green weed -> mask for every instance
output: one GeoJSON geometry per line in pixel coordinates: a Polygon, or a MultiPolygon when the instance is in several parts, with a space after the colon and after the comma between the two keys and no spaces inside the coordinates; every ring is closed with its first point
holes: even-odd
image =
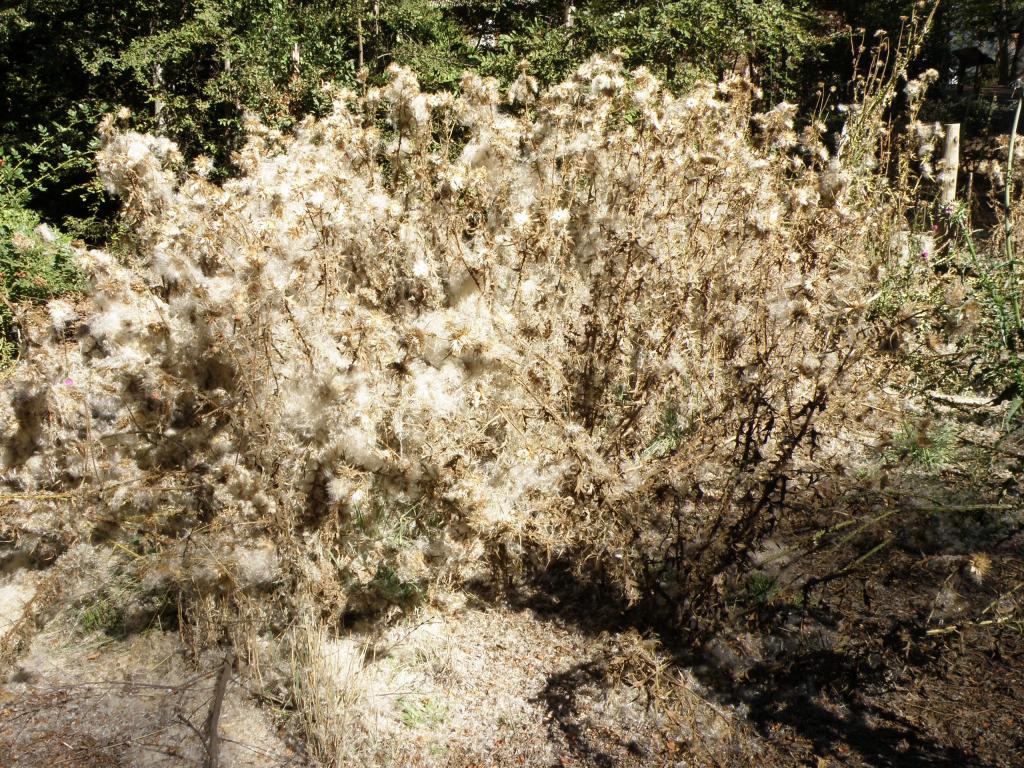
{"type": "Polygon", "coordinates": [[[935,424],[928,419],[917,423],[905,423],[893,437],[892,450],[896,459],[927,470],[936,470],[945,467],[955,458],[957,441],[957,431],[955,425],[949,423],[935,424]]]}
{"type": "Polygon", "coordinates": [[[766,605],[772,602],[781,590],[781,586],[776,578],[764,573],[751,573],[747,580],[740,596],[740,601],[748,605],[766,605]]]}
{"type": "Polygon", "coordinates": [[[648,448],[643,453],[644,458],[662,458],[676,452],[680,446],[685,433],[684,425],[680,421],[678,411],[670,406],[663,411],[658,435],[648,448]]]}
{"type": "Polygon", "coordinates": [[[408,606],[416,603],[425,595],[425,589],[422,584],[402,579],[398,573],[391,567],[382,563],[377,569],[374,577],[368,585],[368,590],[382,600],[388,603],[400,606],[408,606]]]}
{"type": "Polygon", "coordinates": [[[431,728],[442,723],[446,715],[446,707],[426,697],[418,698],[409,698],[403,697],[398,700],[398,706],[401,713],[402,720],[406,727],[413,729],[431,728]]]}
{"type": "Polygon", "coordinates": [[[101,632],[109,636],[119,636],[124,634],[125,617],[123,608],[114,604],[108,596],[101,596],[83,611],[79,617],[78,623],[83,632],[91,634],[101,632]]]}

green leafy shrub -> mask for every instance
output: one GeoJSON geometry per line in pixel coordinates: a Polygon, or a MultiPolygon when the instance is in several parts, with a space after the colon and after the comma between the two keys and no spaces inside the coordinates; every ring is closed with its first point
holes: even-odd
{"type": "Polygon", "coordinates": [[[0,55],[7,64],[0,76],[0,145],[29,157],[32,178],[54,171],[55,185],[33,191],[28,203],[70,233],[96,243],[107,237],[114,209],[96,181],[92,160],[96,126],[102,114],[127,106],[135,128],[172,137],[186,157],[210,157],[215,180],[235,172],[233,157],[245,141],[245,115],[250,112],[272,127],[287,131],[305,114],[325,115],[331,103],[321,85],[353,86],[362,67],[371,84],[383,84],[389,64],[411,67],[426,91],[454,87],[467,69],[498,77],[505,87],[517,78],[524,58],[542,84],[561,82],[592,55],[620,48],[629,66],[645,65],[676,91],[691,86],[699,76],[718,78],[745,62],[772,102],[800,95],[808,64],[817,60],[822,43],[821,24],[808,2],[725,0],[614,3],[607,0],[581,0],[570,25],[563,0],[436,3],[428,0],[287,3],[280,0],[154,0],[100,1],[18,0],[2,13],[0,55]],[[51,138],[54,151],[31,151],[51,138]]]}
{"type": "Polygon", "coordinates": [[[18,166],[13,163],[11,157],[0,154],[0,368],[8,365],[17,353],[17,333],[15,313],[18,306],[27,303],[38,303],[57,296],[80,290],[83,286],[83,276],[74,264],[69,238],[41,222],[37,214],[25,207],[25,199],[18,166]]]}

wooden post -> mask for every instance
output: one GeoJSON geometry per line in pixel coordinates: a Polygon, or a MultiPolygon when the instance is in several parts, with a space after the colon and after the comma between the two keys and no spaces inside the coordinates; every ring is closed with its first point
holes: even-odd
{"type": "Polygon", "coordinates": [[[944,206],[955,202],[959,164],[960,134],[960,124],[945,124],[945,140],[943,160],[943,167],[939,177],[941,186],[940,201],[944,206]]]}
{"type": "Polygon", "coordinates": [[[154,63],[152,69],[152,80],[154,92],[153,107],[153,113],[157,134],[163,134],[166,127],[166,116],[164,112],[166,104],[162,96],[162,93],[165,85],[162,65],[158,63],[154,63]]]}
{"type": "Polygon", "coordinates": [[[357,15],[357,30],[358,52],[358,57],[357,70],[361,70],[364,65],[364,45],[363,38],[362,15],[362,2],[360,2],[358,6],[357,15]]]}

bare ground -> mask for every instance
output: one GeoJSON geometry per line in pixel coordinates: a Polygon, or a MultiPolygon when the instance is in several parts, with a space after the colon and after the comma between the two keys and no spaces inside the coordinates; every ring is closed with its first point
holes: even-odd
{"type": "MultiPolygon", "coordinates": [[[[634,606],[599,578],[589,582],[559,562],[527,582],[447,593],[377,629],[354,627],[322,648],[333,686],[347,706],[344,732],[336,741],[342,765],[407,766],[597,766],[1024,766],[1024,518],[1021,513],[1018,458],[975,476],[940,470],[884,493],[873,479],[838,506],[815,502],[778,529],[759,552],[747,554],[722,586],[724,606],[718,632],[696,639],[673,628],[686,623],[676,608],[652,598],[634,606]]],[[[109,544],[81,545],[64,553],[0,551],[0,649],[16,650],[0,686],[0,767],[203,766],[208,714],[222,655],[191,655],[166,612],[152,607],[111,627],[95,595],[108,594],[117,551],[109,544]]],[[[294,709],[284,694],[288,666],[256,672],[240,662],[231,674],[218,727],[222,766],[301,766],[313,764],[294,709]]]]}
{"type": "MultiPolygon", "coordinates": [[[[342,685],[347,686],[358,709],[348,744],[354,764],[393,766],[695,766],[699,765],[1012,766],[1024,764],[1024,640],[1018,620],[1023,576],[1019,533],[988,554],[993,564],[981,584],[970,578],[961,558],[894,550],[865,567],[807,589],[813,599],[803,608],[778,596],[757,605],[737,604],[732,631],[710,639],[700,651],[672,647],[651,629],[630,628],[610,602],[574,583],[560,597],[538,587],[515,596],[510,607],[456,595],[441,606],[417,610],[382,633],[355,634],[333,648],[342,685]]],[[[82,638],[57,620],[33,640],[0,692],[0,766],[181,766],[202,764],[205,720],[220,658],[190,659],[175,632],[153,629],[115,641],[100,634],[82,638]]],[[[251,693],[246,675],[232,676],[219,729],[225,766],[280,766],[309,764],[286,711],[275,712],[251,693]]]]}

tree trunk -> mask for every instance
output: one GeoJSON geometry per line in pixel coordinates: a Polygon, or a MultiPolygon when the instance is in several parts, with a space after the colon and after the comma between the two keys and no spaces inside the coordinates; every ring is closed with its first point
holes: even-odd
{"type": "Polygon", "coordinates": [[[1010,32],[1009,23],[1008,0],[1000,0],[999,7],[999,22],[997,63],[999,83],[1006,86],[1011,81],[1010,70],[1009,41],[1010,32]]]}
{"type": "Polygon", "coordinates": [[[364,43],[362,19],[362,0],[358,0],[356,13],[357,19],[358,62],[357,69],[361,70],[364,66],[364,43]]]}
{"type": "Polygon", "coordinates": [[[960,124],[945,124],[945,140],[943,162],[943,167],[939,177],[941,190],[940,195],[940,202],[944,205],[952,205],[956,199],[957,181],[959,165],[960,133],[960,124]]]}
{"type": "MultiPolygon", "coordinates": [[[[163,95],[165,88],[164,74],[162,64],[154,60],[151,70],[151,81],[153,93],[153,116],[155,124],[155,131],[158,135],[163,134],[166,126],[166,118],[164,111],[166,105],[163,95]]],[[[150,36],[155,35],[156,29],[155,21],[151,18],[149,26],[150,36]]]]}
{"type": "Polygon", "coordinates": [[[162,97],[162,93],[164,89],[164,84],[163,69],[161,63],[154,63],[152,70],[152,82],[154,91],[153,110],[153,114],[156,127],[156,133],[163,134],[166,126],[166,118],[164,114],[165,102],[162,97]]]}
{"type": "Polygon", "coordinates": [[[1019,70],[1022,51],[1024,51],[1024,14],[1022,14],[1018,21],[1015,31],[1016,35],[1015,37],[1014,52],[1011,60],[1010,69],[1010,79],[1017,79],[1019,75],[1019,70]]]}

